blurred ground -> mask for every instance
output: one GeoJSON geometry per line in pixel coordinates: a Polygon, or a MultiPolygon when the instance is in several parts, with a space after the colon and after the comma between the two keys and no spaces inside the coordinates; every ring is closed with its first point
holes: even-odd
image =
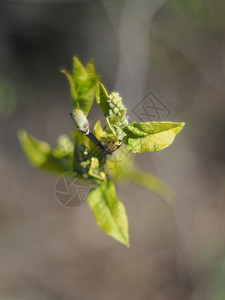
{"type": "MultiPolygon", "coordinates": [[[[0,298],[8,300],[64,299],[83,300],[99,299],[210,300],[225,300],[225,159],[225,117],[225,63],[225,3],[221,1],[186,0],[96,1],[1,1],[0,8],[0,174],[1,190],[0,213],[0,298]],[[94,222],[92,214],[86,205],[73,209],[62,208],[57,202],[54,195],[54,187],[57,179],[30,167],[18,145],[17,132],[22,127],[38,137],[54,144],[58,135],[69,131],[73,125],[69,117],[69,90],[66,80],[58,71],[63,67],[70,69],[73,55],[77,55],[84,63],[94,57],[98,74],[103,75],[103,81],[110,90],[117,89],[122,95],[133,121],[136,117],[132,111],[148,91],[154,92],[170,111],[169,116],[160,116],[160,120],[185,121],[187,125],[171,147],[158,153],[137,155],[137,160],[140,167],[159,176],[174,188],[178,195],[178,202],[171,208],[159,197],[139,187],[131,185],[118,186],[118,197],[125,203],[130,223],[131,248],[127,249],[102,233],[94,222]]],[[[100,111],[96,107],[89,117],[93,124],[100,116],[100,111]]]]}

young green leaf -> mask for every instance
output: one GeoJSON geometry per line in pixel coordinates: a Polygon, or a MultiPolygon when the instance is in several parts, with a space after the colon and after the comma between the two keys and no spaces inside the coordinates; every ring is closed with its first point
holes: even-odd
{"type": "Polygon", "coordinates": [[[99,119],[95,124],[93,129],[93,133],[98,140],[101,141],[103,133],[103,130],[101,126],[101,122],[99,119]]]}
{"type": "Polygon", "coordinates": [[[180,123],[166,122],[151,122],[141,123],[133,122],[122,129],[126,135],[123,140],[126,145],[127,143],[127,149],[132,151],[134,153],[150,152],[155,151],[161,150],[169,146],[173,141],[175,137],[183,128],[185,124],[184,122],[180,123]]]}
{"type": "Polygon", "coordinates": [[[79,57],[74,57],[73,60],[73,80],[76,84],[76,82],[81,80],[83,79],[81,78],[86,79],[87,75],[87,72],[85,68],[81,62],[78,58],[79,57]]]}
{"type": "Polygon", "coordinates": [[[99,162],[99,161],[97,157],[92,157],[91,160],[90,169],[89,167],[88,175],[96,179],[101,182],[102,181],[106,181],[106,174],[102,171],[99,170],[100,165],[99,162]]]}
{"type": "Polygon", "coordinates": [[[86,70],[89,76],[93,76],[94,77],[96,75],[95,70],[94,60],[93,59],[87,64],[86,69],[86,70]]]}
{"type": "Polygon", "coordinates": [[[71,102],[72,112],[75,109],[82,111],[85,117],[87,116],[92,106],[96,90],[99,78],[96,74],[93,61],[88,64],[86,69],[82,64],[77,57],[74,57],[73,62],[73,72],[72,77],[67,71],[63,70],[62,71],[66,76],[68,80],[70,85],[72,101],[71,102]]]}
{"type": "Polygon", "coordinates": [[[47,171],[59,173],[69,172],[72,171],[72,159],[71,161],[67,154],[63,157],[59,158],[58,155],[55,155],[49,144],[43,141],[38,140],[34,136],[30,135],[24,130],[19,130],[18,136],[21,146],[29,162],[34,166],[42,169],[47,171]]]}
{"type": "Polygon", "coordinates": [[[176,195],[172,188],[156,176],[150,173],[147,173],[135,168],[128,170],[124,170],[124,171],[120,173],[120,178],[121,180],[133,183],[143,187],[157,194],[163,198],[167,203],[171,205],[174,202],[176,195]]]}
{"type": "Polygon", "coordinates": [[[106,89],[102,83],[100,82],[98,82],[98,85],[96,91],[96,99],[97,103],[105,115],[108,115],[109,106],[107,101],[109,97],[109,96],[106,89]]]}
{"type": "Polygon", "coordinates": [[[112,181],[108,181],[101,184],[95,189],[90,192],[87,199],[88,204],[92,210],[97,224],[103,231],[128,247],[129,247],[128,222],[126,212],[123,204],[117,199],[115,191],[115,187],[112,181]]]}

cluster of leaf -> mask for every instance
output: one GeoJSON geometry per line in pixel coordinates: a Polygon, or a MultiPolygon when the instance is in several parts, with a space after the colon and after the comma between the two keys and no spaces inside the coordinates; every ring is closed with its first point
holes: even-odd
{"type": "Polygon", "coordinates": [[[115,188],[115,182],[120,182],[124,181],[136,183],[158,194],[168,201],[172,200],[173,194],[172,190],[168,186],[155,176],[141,171],[135,167],[132,153],[128,155],[129,151],[136,153],[155,151],[163,149],[172,143],[176,135],[182,130],[184,123],[161,122],[151,122],[141,123],[133,122],[129,124],[126,109],[119,94],[114,92],[110,96],[100,81],[95,72],[94,62],[90,62],[85,68],[76,56],[73,61],[73,71],[71,76],[67,71],[63,71],[68,79],[70,85],[71,95],[71,114],[77,128],[70,136],[64,135],[59,136],[56,147],[51,147],[48,143],[38,140],[24,130],[19,131],[19,139],[22,147],[28,159],[32,165],[44,170],[60,174],[68,172],[85,180],[96,184],[96,188],[92,189],[89,193],[87,199],[87,203],[93,212],[96,222],[103,231],[114,238],[129,247],[128,221],[124,205],[117,199],[115,188]],[[89,125],[87,117],[95,98],[105,117],[105,125],[103,129],[99,120],[91,131],[105,149],[109,150],[109,155],[104,155],[88,136],[90,131],[89,125]]]}

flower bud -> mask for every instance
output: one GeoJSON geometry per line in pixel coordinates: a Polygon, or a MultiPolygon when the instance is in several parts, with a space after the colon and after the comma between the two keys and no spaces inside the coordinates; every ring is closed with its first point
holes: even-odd
{"type": "Polygon", "coordinates": [[[72,113],[73,120],[74,120],[79,130],[83,132],[84,134],[88,134],[89,132],[89,125],[88,121],[83,112],[84,111],[82,111],[78,109],[74,109],[72,113]]]}

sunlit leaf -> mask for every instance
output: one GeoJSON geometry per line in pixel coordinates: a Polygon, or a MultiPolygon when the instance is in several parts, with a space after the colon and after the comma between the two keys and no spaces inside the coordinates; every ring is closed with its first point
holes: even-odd
{"type": "Polygon", "coordinates": [[[103,172],[99,170],[100,165],[99,162],[98,158],[96,157],[92,157],[91,160],[90,168],[89,169],[88,174],[92,177],[96,179],[101,182],[102,181],[106,181],[106,174],[103,172]]]}
{"type": "Polygon", "coordinates": [[[93,133],[98,140],[101,141],[102,135],[103,135],[103,131],[101,125],[101,121],[99,121],[101,120],[97,121],[93,129],[93,133]]]}
{"type": "Polygon", "coordinates": [[[106,233],[127,246],[129,246],[128,223],[126,212],[123,204],[117,199],[114,185],[112,181],[108,181],[101,184],[95,189],[90,192],[87,199],[89,205],[93,212],[96,222],[101,229],[106,233]]]}
{"type": "Polygon", "coordinates": [[[81,62],[77,57],[74,57],[73,60],[73,80],[76,84],[77,81],[83,80],[81,79],[85,80],[87,77],[87,72],[85,68],[81,62]]]}
{"type": "Polygon", "coordinates": [[[96,90],[99,78],[95,73],[95,70],[93,61],[88,64],[86,68],[85,68],[77,57],[74,57],[73,62],[73,73],[71,76],[67,71],[63,70],[62,71],[66,76],[68,80],[70,85],[72,101],[71,102],[72,111],[75,109],[81,110],[84,114],[86,118],[92,106],[96,90]]]}
{"type": "Polygon", "coordinates": [[[141,123],[133,122],[125,127],[123,130],[126,135],[124,141],[127,145],[127,149],[135,153],[148,152],[156,151],[161,150],[169,146],[173,141],[176,136],[183,128],[185,124],[184,122],[180,123],[166,122],[151,122],[141,123]]]}
{"type": "Polygon", "coordinates": [[[108,115],[109,107],[107,102],[108,98],[109,97],[106,89],[102,83],[100,82],[99,81],[96,91],[96,99],[97,103],[105,115],[108,115]]]}

